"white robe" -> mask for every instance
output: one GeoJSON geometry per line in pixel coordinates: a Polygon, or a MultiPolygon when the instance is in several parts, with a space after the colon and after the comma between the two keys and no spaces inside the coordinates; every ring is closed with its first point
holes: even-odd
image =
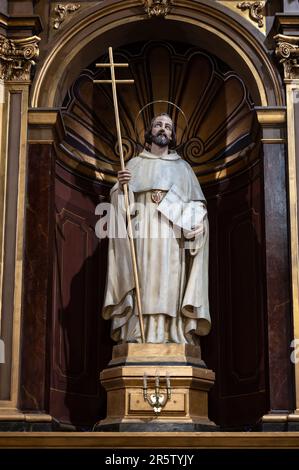
{"type": "MultiPolygon", "coordinates": [[[[181,343],[198,344],[198,335],[207,335],[210,330],[210,320],[208,294],[208,224],[205,200],[197,179],[190,165],[174,152],[166,156],[158,157],[144,150],[139,156],[132,159],[127,166],[133,175],[129,187],[130,204],[137,203],[137,214],[132,206],[132,221],[141,293],[141,300],[146,342],[153,343],[181,343]],[[183,236],[194,226],[202,226],[202,232],[195,240],[189,241],[183,236]],[[152,201],[152,190],[163,190],[163,200],[158,204],[152,201]]],[[[103,314],[104,318],[112,320],[112,338],[118,342],[141,342],[140,328],[134,290],[135,286],[128,238],[115,238],[109,239],[108,269],[103,314]]],[[[124,234],[125,228],[124,197],[117,183],[111,190],[111,202],[116,211],[110,218],[110,228],[117,226],[124,234]]]]}

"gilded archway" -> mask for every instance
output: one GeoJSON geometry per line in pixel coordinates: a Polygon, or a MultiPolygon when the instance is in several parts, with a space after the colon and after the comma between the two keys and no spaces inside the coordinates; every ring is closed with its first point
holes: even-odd
{"type": "MultiPolygon", "coordinates": [[[[152,41],[132,44],[123,48],[118,48],[114,54],[118,62],[129,63],[130,69],[118,70],[118,76],[123,78],[134,77],[135,85],[119,89],[120,116],[123,129],[123,146],[126,161],[137,154],[144,142],[144,131],[149,125],[153,114],[165,111],[170,114],[176,126],[178,150],[184,159],[190,163],[202,183],[211,183],[231,176],[247,168],[259,154],[258,127],[253,103],[243,82],[238,75],[219,60],[195,47],[180,43],[152,41]],[[171,105],[164,105],[165,101],[173,102],[183,109],[188,123],[187,127],[183,114],[171,105]],[[163,101],[150,106],[137,118],[140,109],[154,100],[163,101]]],[[[77,172],[99,180],[112,181],[119,164],[118,150],[115,133],[112,92],[107,85],[95,85],[94,80],[109,79],[109,73],[102,69],[97,69],[94,65],[83,70],[72,86],[65,100],[62,112],[66,133],[64,140],[57,147],[58,158],[77,172]]],[[[103,56],[97,62],[102,62],[107,58],[103,56]]]]}
{"type": "Polygon", "coordinates": [[[243,25],[232,11],[214,2],[186,0],[176,2],[167,18],[162,20],[148,20],[141,3],[137,0],[105,0],[97,6],[86,8],[73,19],[56,35],[46,52],[45,59],[40,62],[31,93],[32,107],[56,107],[60,105],[68,89],[84,67],[88,65],[105,52],[108,46],[118,47],[127,43],[128,38],[133,36],[139,40],[158,39],[179,39],[203,48],[219,56],[243,77],[256,106],[282,106],[283,100],[280,89],[279,77],[267,51],[257,39],[257,31],[248,23],[243,25]]]}

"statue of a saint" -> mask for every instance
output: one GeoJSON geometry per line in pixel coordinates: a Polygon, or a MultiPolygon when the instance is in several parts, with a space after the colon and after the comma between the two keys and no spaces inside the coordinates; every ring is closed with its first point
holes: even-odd
{"type": "MultiPolygon", "coordinates": [[[[172,119],[164,113],[153,118],[149,131],[144,135],[150,150],[144,149],[140,155],[131,159],[125,170],[118,173],[118,181],[111,191],[111,202],[115,210],[115,220],[125,226],[126,220],[123,197],[122,185],[127,183],[129,190],[130,209],[133,227],[141,294],[141,299],[145,337],[147,343],[181,343],[198,344],[200,335],[208,335],[210,328],[210,320],[208,294],[208,246],[209,240],[206,202],[199,183],[190,165],[171,149],[176,146],[176,137],[172,119]]],[[[140,328],[135,298],[135,287],[128,238],[115,237],[109,239],[108,269],[106,289],[103,311],[104,318],[112,320],[112,338],[117,342],[141,342],[140,328]]]]}

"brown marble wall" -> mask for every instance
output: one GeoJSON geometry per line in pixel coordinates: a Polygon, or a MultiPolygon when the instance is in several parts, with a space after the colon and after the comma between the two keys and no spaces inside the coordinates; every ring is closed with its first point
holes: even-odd
{"type": "Polygon", "coordinates": [[[28,15],[33,13],[33,0],[9,0],[8,3],[8,13],[12,15],[13,14],[26,14],[28,15]]]}
{"type": "Polygon", "coordinates": [[[266,288],[267,296],[268,348],[270,411],[288,411],[293,409],[293,367],[290,360],[291,325],[291,301],[288,222],[286,178],[286,161],[285,146],[281,144],[264,144],[264,181],[265,215],[266,255],[266,276],[267,284],[266,288]]]}
{"type": "Polygon", "coordinates": [[[51,145],[30,144],[28,155],[28,170],[26,214],[25,251],[22,329],[20,409],[25,410],[43,411],[48,409],[48,398],[49,388],[48,379],[50,355],[50,350],[47,345],[50,322],[52,278],[53,258],[53,219],[54,215],[53,194],[53,165],[54,157],[51,145]]]}

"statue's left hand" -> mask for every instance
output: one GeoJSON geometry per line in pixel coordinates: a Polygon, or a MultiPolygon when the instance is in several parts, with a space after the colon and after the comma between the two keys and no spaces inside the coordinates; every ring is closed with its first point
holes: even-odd
{"type": "Polygon", "coordinates": [[[130,171],[127,169],[125,169],[118,172],[118,180],[122,190],[124,184],[128,184],[130,181],[132,176],[130,171]]]}
{"type": "Polygon", "coordinates": [[[204,228],[203,224],[196,226],[191,230],[184,230],[184,235],[187,240],[195,239],[199,237],[202,233],[203,236],[204,232],[204,228]]]}

